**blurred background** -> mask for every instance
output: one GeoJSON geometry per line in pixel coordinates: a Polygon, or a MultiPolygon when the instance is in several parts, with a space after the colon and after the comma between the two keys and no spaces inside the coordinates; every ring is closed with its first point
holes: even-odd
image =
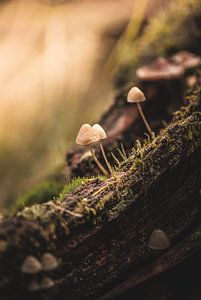
{"type": "Polygon", "coordinates": [[[0,155],[0,206],[4,206],[13,201],[15,197],[39,181],[57,166],[65,163],[65,152],[74,142],[77,131],[81,124],[96,121],[103,111],[112,97],[112,82],[114,71],[118,62],[108,65],[122,35],[130,20],[143,10],[143,18],[151,18],[159,9],[163,9],[171,1],[155,0],[150,1],[126,0],[77,0],[67,1],[12,0],[8,1],[0,1],[0,155]]]}

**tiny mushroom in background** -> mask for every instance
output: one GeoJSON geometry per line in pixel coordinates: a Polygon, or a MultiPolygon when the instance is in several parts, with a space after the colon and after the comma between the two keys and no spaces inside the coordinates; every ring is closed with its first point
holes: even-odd
{"type": "Polygon", "coordinates": [[[40,290],[40,286],[36,281],[32,281],[29,286],[29,291],[31,292],[35,292],[39,290],[40,290]]]}
{"type": "Polygon", "coordinates": [[[105,153],[104,148],[102,142],[102,140],[107,138],[106,132],[105,131],[102,126],[98,124],[94,124],[92,127],[96,132],[99,136],[99,140],[98,142],[100,146],[100,148],[102,152],[104,159],[109,170],[111,175],[114,176],[115,176],[115,173],[112,167],[109,162],[105,153]]]}
{"type": "Polygon", "coordinates": [[[55,269],[59,266],[59,263],[55,256],[54,256],[50,253],[46,253],[42,256],[41,260],[42,266],[43,271],[51,271],[55,269]]]}
{"type": "Polygon", "coordinates": [[[76,141],[76,142],[78,145],[87,146],[87,144],[90,148],[91,153],[94,160],[102,172],[103,172],[105,176],[109,177],[109,173],[107,171],[102,165],[98,159],[95,154],[95,152],[91,145],[91,144],[99,141],[100,139],[100,137],[96,130],[92,128],[89,124],[83,124],[80,129],[77,136],[76,141]]]}
{"type": "Polygon", "coordinates": [[[152,249],[158,250],[162,250],[167,248],[170,247],[170,243],[168,238],[166,234],[163,230],[159,229],[155,229],[151,234],[148,244],[148,247],[152,249]]]}
{"type": "Polygon", "coordinates": [[[157,58],[151,63],[147,65],[141,67],[137,69],[136,74],[138,78],[144,81],[149,81],[168,80],[175,79],[181,77],[184,73],[184,67],[180,65],[176,65],[168,60],[168,59],[162,57],[158,57],[160,58],[157,58]]]}
{"type": "Polygon", "coordinates": [[[191,88],[196,85],[196,84],[198,80],[197,76],[195,75],[189,75],[188,77],[187,75],[186,81],[186,85],[190,88],[191,88]]]}
{"type": "Polygon", "coordinates": [[[42,266],[40,262],[36,257],[32,256],[27,256],[24,260],[21,267],[21,271],[24,273],[31,274],[36,274],[42,271],[42,266]]]}
{"type": "Polygon", "coordinates": [[[50,278],[48,277],[44,277],[46,278],[43,278],[40,285],[40,289],[47,289],[51,288],[55,285],[54,281],[50,278]]]}
{"type": "Polygon", "coordinates": [[[146,99],[144,93],[137,87],[132,87],[129,91],[127,97],[127,102],[132,103],[136,103],[137,105],[137,107],[145,125],[152,139],[153,137],[154,139],[154,134],[150,127],[146,118],[141,107],[140,102],[144,102],[146,99]]]}
{"type": "Polygon", "coordinates": [[[176,64],[182,66],[185,70],[197,67],[199,65],[200,65],[201,60],[199,56],[198,56],[193,53],[186,51],[180,51],[171,57],[171,60],[176,64]]]}

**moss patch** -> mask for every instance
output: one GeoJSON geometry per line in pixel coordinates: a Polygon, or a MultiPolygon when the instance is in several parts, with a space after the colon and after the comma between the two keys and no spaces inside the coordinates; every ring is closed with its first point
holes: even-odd
{"type": "Polygon", "coordinates": [[[17,212],[17,211],[22,209],[27,206],[30,206],[37,203],[37,204],[46,202],[47,201],[54,198],[54,197],[58,196],[59,192],[61,191],[63,187],[63,183],[58,182],[52,179],[46,179],[41,183],[37,185],[28,191],[18,197],[15,203],[11,206],[10,211],[11,214],[17,212]]]}

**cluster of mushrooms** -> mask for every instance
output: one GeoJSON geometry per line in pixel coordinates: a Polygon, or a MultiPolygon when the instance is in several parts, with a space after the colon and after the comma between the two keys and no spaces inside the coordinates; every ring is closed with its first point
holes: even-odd
{"type": "MultiPolygon", "coordinates": [[[[185,72],[198,66],[201,61],[200,57],[190,52],[186,51],[180,51],[174,55],[169,58],[159,57],[155,59],[148,65],[143,66],[137,69],[136,74],[139,79],[143,82],[144,81],[170,80],[180,78],[185,72]]],[[[112,176],[116,178],[116,174],[115,171],[108,161],[102,142],[107,136],[105,131],[100,124],[96,124],[92,126],[88,124],[83,124],[79,131],[76,139],[76,143],[83,146],[89,146],[91,154],[99,168],[103,173],[107,177],[112,176]],[[102,165],[98,159],[92,146],[95,143],[99,143],[103,157],[107,166],[108,170],[102,165]]],[[[127,97],[127,102],[136,104],[140,115],[143,121],[149,135],[153,140],[155,136],[144,114],[140,103],[146,100],[145,93],[137,87],[132,87],[129,91],[127,97]]],[[[193,85],[196,80],[196,76],[187,76],[188,84],[189,86],[193,85]]]]}
{"type": "MultiPolygon", "coordinates": [[[[112,176],[116,178],[116,174],[115,171],[108,161],[107,156],[104,149],[102,141],[103,140],[107,138],[107,134],[103,128],[100,124],[96,124],[92,126],[88,124],[83,124],[80,129],[77,136],[76,141],[77,145],[88,146],[89,148],[92,156],[97,165],[106,177],[108,177],[112,176]],[[104,159],[108,169],[107,171],[98,159],[92,146],[95,143],[99,143],[100,148],[104,159]]],[[[129,91],[127,97],[127,101],[130,103],[136,103],[140,114],[149,134],[152,138],[154,138],[154,134],[150,127],[148,122],[144,114],[141,106],[140,103],[145,101],[146,99],[144,93],[137,87],[132,87],[129,91]]]]}
{"type": "MultiPolygon", "coordinates": [[[[58,260],[56,258],[53,254],[49,253],[44,253],[41,258],[41,261],[36,258],[35,256],[29,255],[25,258],[21,266],[21,269],[22,273],[33,276],[42,272],[49,272],[54,270],[58,268],[59,264],[58,260]]],[[[33,280],[31,282],[29,288],[30,291],[35,291],[42,290],[50,288],[54,286],[54,281],[50,278],[47,276],[43,276],[40,282],[33,280]]]]}
{"type": "MultiPolygon", "coordinates": [[[[157,58],[149,65],[140,67],[136,72],[137,77],[142,81],[169,80],[178,78],[184,74],[189,69],[197,67],[201,61],[199,57],[192,53],[185,51],[180,51],[168,59],[161,57],[157,58]]],[[[112,176],[117,179],[115,171],[108,161],[103,145],[102,141],[107,138],[107,134],[100,124],[96,124],[92,126],[88,124],[83,124],[80,129],[77,136],[76,143],[83,146],[89,146],[93,158],[100,169],[106,177],[112,176]],[[92,146],[95,143],[99,143],[100,148],[108,170],[100,163],[92,146]]],[[[40,260],[33,256],[29,255],[24,260],[21,267],[21,272],[33,276],[37,274],[48,272],[57,269],[59,265],[59,263],[55,256],[50,253],[44,253],[40,260]]],[[[137,87],[132,87],[129,91],[127,97],[127,102],[136,104],[148,133],[153,140],[154,136],[154,132],[151,129],[147,120],[144,114],[140,103],[146,100],[144,93],[137,87]]],[[[147,245],[150,249],[161,250],[168,248],[170,245],[169,239],[166,233],[161,229],[154,229],[151,234],[147,245]]],[[[32,280],[28,290],[32,291],[37,291],[53,287],[55,283],[51,278],[42,275],[40,282],[32,280]]]]}
{"type": "MultiPolygon", "coordinates": [[[[189,74],[188,71],[195,68],[199,65],[201,61],[200,57],[190,52],[186,51],[180,51],[174,55],[169,58],[159,57],[155,59],[148,65],[143,66],[137,69],[136,74],[138,78],[141,82],[145,82],[149,81],[151,82],[156,81],[173,80],[182,77],[185,73],[189,74]]],[[[76,141],[77,145],[87,146],[90,148],[91,154],[99,168],[103,173],[107,177],[114,176],[112,177],[117,178],[115,171],[108,161],[103,145],[102,141],[107,138],[107,134],[100,124],[96,124],[92,126],[88,124],[83,124],[80,129],[77,136],[76,141]],[[100,148],[108,170],[101,164],[97,157],[93,148],[93,143],[99,143],[100,148]]],[[[145,116],[140,103],[146,100],[145,93],[137,87],[132,87],[129,91],[127,97],[127,102],[131,103],[136,104],[140,115],[143,121],[149,135],[152,140],[155,136],[145,116]]],[[[168,248],[170,244],[169,240],[165,232],[161,229],[155,229],[151,234],[147,246],[152,249],[160,250],[168,248]]],[[[189,87],[192,87],[196,82],[196,75],[187,76],[186,82],[189,87]]]]}

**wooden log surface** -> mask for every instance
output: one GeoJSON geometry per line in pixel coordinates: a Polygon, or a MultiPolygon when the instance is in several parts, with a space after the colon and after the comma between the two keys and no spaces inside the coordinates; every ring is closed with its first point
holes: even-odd
{"type": "MultiPolygon", "coordinates": [[[[1,222],[0,227],[0,243],[1,247],[0,266],[0,292],[3,299],[27,299],[27,297],[47,297],[51,299],[72,299],[97,298],[121,283],[132,274],[138,274],[139,271],[164,255],[168,255],[172,249],[176,264],[190,254],[187,250],[194,244],[187,242],[182,253],[177,250],[177,245],[188,237],[200,220],[200,197],[199,193],[201,178],[201,124],[200,101],[200,88],[193,94],[189,107],[176,114],[175,120],[165,129],[158,136],[153,142],[147,142],[145,146],[141,147],[124,162],[118,172],[118,179],[112,178],[106,180],[94,179],[64,197],[64,201],[58,200],[52,201],[25,209],[16,215],[1,222]],[[20,268],[27,255],[33,255],[39,259],[46,252],[52,252],[60,262],[59,268],[51,272],[44,272],[34,275],[24,274],[20,268]],[[150,234],[154,228],[162,228],[167,234],[170,240],[171,248],[162,252],[150,249],[147,245],[150,234]],[[30,291],[30,284],[35,280],[40,283],[44,276],[50,277],[54,282],[54,287],[48,290],[40,290],[34,293],[30,291]]],[[[146,278],[142,273],[142,282],[146,278]]],[[[169,265],[173,263],[170,258],[169,265]]],[[[148,277],[152,276],[149,271],[148,277]]]]}

